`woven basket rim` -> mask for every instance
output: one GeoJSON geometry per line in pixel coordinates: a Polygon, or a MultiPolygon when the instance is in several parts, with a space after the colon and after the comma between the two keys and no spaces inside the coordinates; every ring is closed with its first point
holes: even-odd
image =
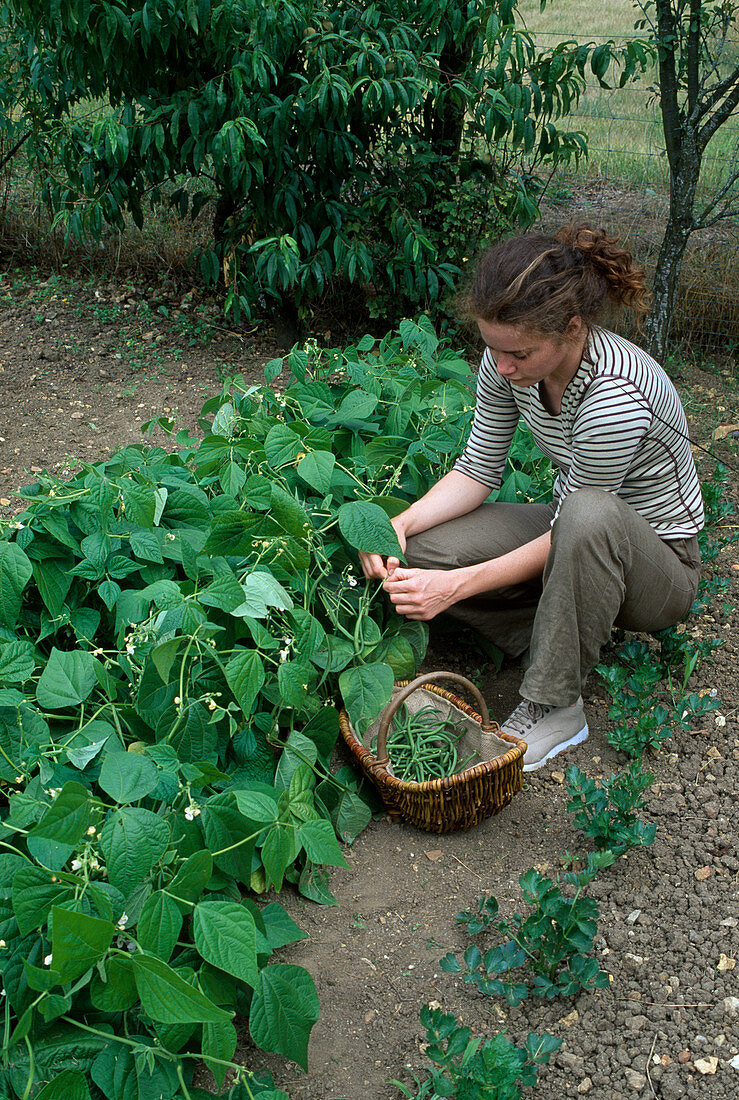
{"type": "MultiPolygon", "coordinates": [[[[359,740],[354,731],[346,709],[342,706],[339,717],[341,731],[347,745],[362,764],[371,769],[374,777],[391,788],[416,794],[445,790],[467,783],[472,779],[513,767],[523,756],[527,747],[525,742],[501,731],[495,733],[500,739],[511,743],[511,748],[501,755],[468,767],[464,771],[422,782],[402,780],[390,773],[385,765],[380,765],[373,753],[359,740]]],[[[432,683],[420,684],[418,690],[426,690],[452,702],[476,722],[482,724],[482,718],[470,705],[451,692],[432,683]]],[[[395,688],[406,686],[410,681],[395,682],[395,688]]]]}

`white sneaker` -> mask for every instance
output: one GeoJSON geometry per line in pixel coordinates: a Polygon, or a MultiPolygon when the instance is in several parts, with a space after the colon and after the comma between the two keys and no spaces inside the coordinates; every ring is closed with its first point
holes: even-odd
{"type": "Polygon", "coordinates": [[[538,769],[555,756],[567,748],[582,743],[588,736],[588,728],[583,709],[583,702],[581,696],[573,705],[566,707],[555,707],[534,702],[524,699],[501,726],[502,732],[526,741],[528,746],[524,756],[523,771],[530,771],[538,769]]]}

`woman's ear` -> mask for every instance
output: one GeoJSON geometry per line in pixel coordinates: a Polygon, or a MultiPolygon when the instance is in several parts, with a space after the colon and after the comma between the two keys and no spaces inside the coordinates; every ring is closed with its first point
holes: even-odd
{"type": "Polygon", "coordinates": [[[569,321],[564,334],[567,339],[574,339],[581,335],[584,327],[583,319],[578,315],[573,315],[569,321]]]}

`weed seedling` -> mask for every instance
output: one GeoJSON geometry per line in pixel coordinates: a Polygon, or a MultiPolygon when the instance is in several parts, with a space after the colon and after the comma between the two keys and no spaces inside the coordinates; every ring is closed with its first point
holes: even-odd
{"type": "Polygon", "coordinates": [[[719,708],[720,702],[709,694],[687,693],[687,683],[698,662],[695,651],[684,650],[682,655],[685,663],[681,672],[681,680],[676,682],[668,671],[668,683],[662,685],[663,669],[655,663],[646,643],[631,640],[617,650],[618,664],[609,666],[600,665],[595,669],[606,685],[614,701],[607,712],[616,725],[606,733],[609,743],[637,760],[647,751],[653,751],[676,730],[690,728],[693,721],[719,708]],[[663,702],[656,702],[662,694],[663,702]]]}
{"type": "Polygon", "coordinates": [[[483,952],[474,944],[465,951],[462,962],[451,952],[439,961],[443,971],[462,975],[462,981],[474,984],[481,993],[503,996],[508,1004],[516,1007],[530,994],[550,999],[608,985],[609,979],[590,955],[597,930],[598,908],[594,900],[583,895],[584,888],[602,867],[610,865],[617,858],[611,850],[588,855],[586,868],[567,872],[553,879],[532,868],[519,878],[524,899],[530,909],[528,916],[516,912],[510,920],[500,919],[497,898],[488,895],[478,902],[478,912],[462,911],[456,918],[473,935],[492,927],[507,937],[506,942],[483,952]],[[531,976],[524,974],[519,981],[500,976],[527,967],[531,976]],[[562,886],[575,888],[572,895],[563,893],[562,886]]]}
{"type": "Polygon", "coordinates": [[[530,1032],[523,1048],[516,1047],[503,1032],[486,1039],[473,1037],[470,1028],[461,1026],[455,1016],[424,1005],[419,1017],[426,1031],[428,1045],[425,1052],[432,1066],[423,1080],[413,1074],[416,1090],[412,1091],[398,1080],[393,1081],[407,1100],[434,1100],[441,1097],[456,1097],[471,1100],[519,1100],[522,1087],[536,1085],[538,1067],[549,1062],[550,1056],[560,1048],[562,1040],[547,1033],[539,1036],[530,1032]]]}
{"type": "Polygon", "coordinates": [[[574,816],[574,823],[588,837],[592,839],[599,850],[609,849],[618,856],[635,846],[647,846],[653,843],[656,831],[655,824],[645,824],[637,815],[644,805],[643,794],[653,782],[653,775],[643,772],[638,761],[631,761],[627,769],[602,782],[597,782],[573,765],[566,770],[566,780],[569,797],[567,808],[574,816]]]}

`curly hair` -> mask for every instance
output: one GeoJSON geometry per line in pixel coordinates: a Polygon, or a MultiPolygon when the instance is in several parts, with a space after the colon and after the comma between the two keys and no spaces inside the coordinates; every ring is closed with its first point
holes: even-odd
{"type": "Polygon", "coordinates": [[[630,308],[640,317],[647,313],[648,301],[644,272],[634,264],[630,251],[618,245],[618,238],[609,236],[605,231],[581,225],[569,225],[553,235],[528,234],[504,240],[487,249],[478,259],[469,284],[460,301],[462,312],[472,319],[518,327],[547,336],[562,336],[573,316],[579,316],[587,326],[595,324],[607,305],[630,308]]]}

